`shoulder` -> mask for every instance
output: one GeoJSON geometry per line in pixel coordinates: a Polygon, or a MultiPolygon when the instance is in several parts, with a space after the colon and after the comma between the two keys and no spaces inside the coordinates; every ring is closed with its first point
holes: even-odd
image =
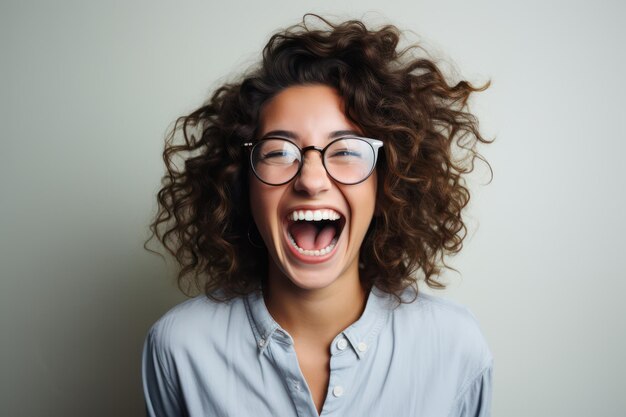
{"type": "Polygon", "coordinates": [[[399,322],[404,331],[409,333],[417,343],[429,345],[431,351],[443,356],[449,361],[464,369],[469,377],[476,375],[490,367],[493,360],[491,352],[477,320],[469,308],[454,301],[437,296],[419,292],[416,298],[413,294],[404,292],[403,299],[413,301],[399,305],[394,312],[395,319],[399,322]]]}
{"type": "Polygon", "coordinates": [[[220,302],[210,299],[204,294],[185,301],[173,307],[152,325],[148,333],[147,340],[154,350],[170,354],[182,350],[187,351],[200,344],[205,344],[215,339],[214,335],[219,335],[224,333],[230,321],[246,318],[242,298],[237,298],[224,302],[220,302]]]}

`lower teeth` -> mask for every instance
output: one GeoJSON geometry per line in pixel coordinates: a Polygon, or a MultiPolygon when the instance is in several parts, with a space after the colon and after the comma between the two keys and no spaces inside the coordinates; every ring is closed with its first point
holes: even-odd
{"type": "Polygon", "coordinates": [[[308,250],[300,248],[296,243],[293,237],[289,233],[288,235],[290,240],[293,246],[297,249],[299,253],[309,256],[322,256],[327,254],[331,252],[337,242],[337,238],[333,238],[330,244],[326,247],[322,249],[318,250],[308,250]]]}

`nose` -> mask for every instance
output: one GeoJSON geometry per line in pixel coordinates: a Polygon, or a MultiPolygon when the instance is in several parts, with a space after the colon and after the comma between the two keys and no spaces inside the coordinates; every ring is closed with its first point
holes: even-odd
{"type": "Polygon", "coordinates": [[[303,164],[299,173],[294,180],[294,190],[313,196],[327,190],[331,187],[331,180],[326,170],[323,165],[322,154],[315,149],[310,149],[303,153],[303,164]]]}

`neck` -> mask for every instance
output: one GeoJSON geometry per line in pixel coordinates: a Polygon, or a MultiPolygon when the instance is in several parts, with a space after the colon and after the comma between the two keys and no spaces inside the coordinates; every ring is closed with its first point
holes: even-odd
{"type": "Polygon", "coordinates": [[[269,312],[279,325],[289,333],[294,339],[303,340],[312,340],[329,345],[334,337],[353,323],[358,320],[364,309],[367,298],[367,290],[362,287],[358,278],[358,271],[351,277],[341,277],[328,287],[319,289],[302,289],[293,284],[288,278],[276,273],[271,267],[267,287],[264,291],[264,299],[269,312]]]}

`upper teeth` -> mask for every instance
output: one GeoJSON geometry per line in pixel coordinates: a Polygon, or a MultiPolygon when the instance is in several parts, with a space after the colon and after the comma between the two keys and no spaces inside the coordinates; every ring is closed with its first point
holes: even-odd
{"type": "Polygon", "coordinates": [[[297,210],[292,212],[288,217],[294,221],[304,220],[307,221],[337,220],[340,219],[341,215],[335,211],[331,209],[324,209],[320,210],[297,210]]]}

